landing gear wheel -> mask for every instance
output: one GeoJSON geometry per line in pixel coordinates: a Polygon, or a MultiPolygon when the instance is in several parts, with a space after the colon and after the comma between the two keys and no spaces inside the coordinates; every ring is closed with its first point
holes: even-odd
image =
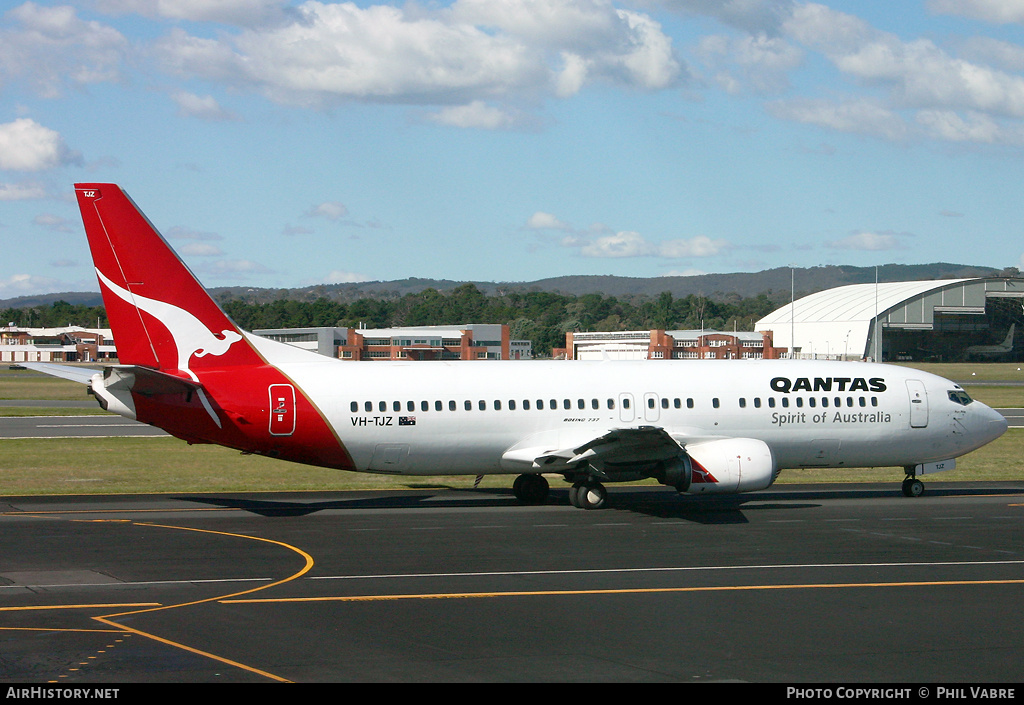
{"type": "Polygon", "coordinates": [[[513,484],[513,491],[516,498],[522,502],[528,504],[540,504],[546,501],[549,491],[549,484],[546,478],[538,474],[522,474],[517,477],[513,484]]]}
{"type": "Polygon", "coordinates": [[[607,491],[601,483],[589,481],[574,484],[570,490],[569,496],[571,504],[575,507],[588,510],[595,509],[600,509],[605,506],[607,499],[607,491]]]}
{"type": "Polygon", "coordinates": [[[902,484],[902,492],[907,497],[918,497],[922,495],[924,491],[924,486],[922,481],[912,477],[907,477],[902,484]]]}

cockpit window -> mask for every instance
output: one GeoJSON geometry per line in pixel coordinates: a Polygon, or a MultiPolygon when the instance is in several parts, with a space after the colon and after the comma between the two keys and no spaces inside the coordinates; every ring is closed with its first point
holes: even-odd
{"type": "Polygon", "coordinates": [[[961,390],[949,390],[948,393],[949,399],[955,403],[965,406],[971,404],[973,400],[967,393],[961,390]]]}

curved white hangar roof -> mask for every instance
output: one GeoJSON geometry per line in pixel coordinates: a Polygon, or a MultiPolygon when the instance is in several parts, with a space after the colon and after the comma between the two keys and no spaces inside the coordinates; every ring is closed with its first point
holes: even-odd
{"type": "Polygon", "coordinates": [[[800,356],[861,358],[876,357],[873,350],[873,322],[877,320],[881,328],[932,330],[935,312],[984,315],[986,297],[1024,297],[1024,280],[997,278],[965,279],[875,283],[848,285],[811,294],[781,308],[758,321],[755,327],[756,331],[772,330],[775,347],[795,348],[800,356]]]}

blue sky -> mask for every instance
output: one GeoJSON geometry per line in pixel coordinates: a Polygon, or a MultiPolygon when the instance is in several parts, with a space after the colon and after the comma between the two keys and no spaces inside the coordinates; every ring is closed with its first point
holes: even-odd
{"type": "Polygon", "coordinates": [[[481,0],[345,3],[277,0],[84,0],[76,3],[12,2],[0,17],[0,297],[97,288],[71,186],[76,182],[117,182],[126,189],[207,286],[293,287],[319,283],[428,277],[460,280],[523,281],[575,273],[648,277],[820,265],[949,262],[1024,269],[1024,0],[831,1],[765,0],[481,0]]]}

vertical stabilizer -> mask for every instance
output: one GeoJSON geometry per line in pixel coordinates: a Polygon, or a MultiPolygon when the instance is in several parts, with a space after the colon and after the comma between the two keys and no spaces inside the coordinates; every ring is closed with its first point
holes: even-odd
{"type": "Polygon", "coordinates": [[[75,184],[76,192],[105,306],[122,363],[181,373],[197,380],[196,370],[262,363],[234,323],[229,319],[125,192],[116,184],[75,184]]]}

